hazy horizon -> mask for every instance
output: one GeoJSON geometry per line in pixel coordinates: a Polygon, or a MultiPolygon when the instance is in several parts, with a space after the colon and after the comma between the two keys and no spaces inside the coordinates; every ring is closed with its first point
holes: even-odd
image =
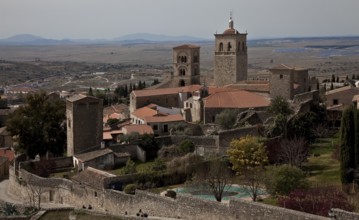
{"type": "Polygon", "coordinates": [[[111,39],[134,33],[145,33],[172,36],[189,36],[213,40],[213,34],[223,32],[228,26],[229,12],[233,10],[233,17],[235,28],[241,32],[248,32],[248,39],[269,38],[294,37],[352,36],[359,36],[359,25],[356,11],[359,7],[359,1],[355,0],[336,1],[332,0],[317,0],[313,1],[307,0],[298,1],[276,0],[267,1],[251,0],[231,0],[219,1],[198,0],[194,1],[186,0],[179,1],[157,0],[148,1],[134,0],[78,0],[74,1],[66,0],[57,1],[53,0],[2,0],[0,10],[0,39],[11,37],[20,34],[30,34],[51,39],[111,39]]]}

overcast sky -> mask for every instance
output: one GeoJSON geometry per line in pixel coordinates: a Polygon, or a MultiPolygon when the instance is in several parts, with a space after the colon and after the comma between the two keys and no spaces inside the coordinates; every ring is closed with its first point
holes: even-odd
{"type": "Polygon", "coordinates": [[[170,35],[174,36],[185,35],[213,39],[213,34],[223,32],[228,26],[229,13],[232,9],[235,28],[242,32],[248,31],[248,38],[300,36],[328,36],[359,35],[359,0],[0,0],[0,38],[4,38],[19,34],[32,34],[48,38],[58,39],[69,38],[88,38],[95,39],[104,38],[109,39],[133,33],[150,33],[170,35]]]}

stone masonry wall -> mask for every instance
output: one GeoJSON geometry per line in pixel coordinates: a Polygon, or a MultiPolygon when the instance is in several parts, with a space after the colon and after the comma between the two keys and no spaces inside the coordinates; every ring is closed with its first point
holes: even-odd
{"type": "MultiPolygon", "coordinates": [[[[20,172],[24,178],[22,180],[32,175],[31,179],[41,180],[41,182],[35,182],[42,185],[43,191],[42,202],[49,202],[49,192],[52,191],[54,199],[52,201],[55,203],[62,203],[74,206],[79,209],[86,208],[91,205],[93,211],[101,213],[109,213],[117,215],[122,215],[126,212],[130,215],[134,216],[140,209],[152,216],[187,219],[204,219],[208,220],[227,219],[255,220],[270,219],[284,219],[299,220],[303,219],[312,220],[329,220],[329,218],[318,216],[259,203],[252,202],[236,199],[230,200],[228,204],[211,201],[204,201],[196,197],[185,195],[179,195],[174,199],[143,191],[136,191],[136,195],[129,195],[122,192],[109,189],[95,189],[89,186],[74,183],[68,180],[47,180],[28,173],[23,174],[22,169],[20,172]],[[56,181],[60,185],[52,186],[56,181]]],[[[29,185],[20,184],[15,175],[14,169],[10,169],[10,178],[9,191],[25,198],[27,192],[26,187],[29,185]]],[[[358,214],[351,213],[340,210],[333,209],[336,219],[343,220],[351,220],[358,219],[358,214]]]]}

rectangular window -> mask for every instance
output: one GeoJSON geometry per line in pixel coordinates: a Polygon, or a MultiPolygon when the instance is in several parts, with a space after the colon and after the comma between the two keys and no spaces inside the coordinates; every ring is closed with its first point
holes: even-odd
{"type": "Polygon", "coordinates": [[[338,105],[339,102],[338,99],[333,99],[333,105],[338,105]]]}
{"type": "Polygon", "coordinates": [[[283,79],[283,75],[281,73],[279,77],[281,78],[279,79],[283,79]]]}
{"type": "Polygon", "coordinates": [[[157,131],[158,129],[158,125],[153,125],[153,130],[157,131]]]}
{"type": "Polygon", "coordinates": [[[168,132],[168,125],[166,124],[164,125],[163,126],[163,130],[165,133],[168,132]]]}

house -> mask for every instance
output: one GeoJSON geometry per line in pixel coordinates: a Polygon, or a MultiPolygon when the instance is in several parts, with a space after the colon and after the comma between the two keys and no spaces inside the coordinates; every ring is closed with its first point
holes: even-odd
{"type": "Polygon", "coordinates": [[[139,125],[144,124],[148,125],[152,128],[154,135],[161,135],[168,134],[171,126],[176,124],[179,122],[184,122],[184,119],[179,109],[171,108],[173,109],[161,107],[154,104],[149,105],[138,109],[131,113],[131,119],[133,124],[139,125]]]}
{"type": "Polygon", "coordinates": [[[328,91],[325,94],[326,100],[326,104],[327,108],[340,105],[344,106],[344,108],[353,104],[353,98],[357,95],[359,95],[359,88],[355,87],[347,86],[344,87],[328,91]]]}
{"type": "Polygon", "coordinates": [[[75,167],[78,167],[79,170],[85,170],[86,167],[92,167],[100,169],[109,169],[121,164],[125,164],[128,159],[130,158],[130,154],[128,153],[116,153],[111,150],[112,149],[104,148],[106,149],[102,149],[89,152],[81,154],[78,154],[74,156],[73,157],[75,167]]]}
{"type": "Polygon", "coordinates": [[[124,104],[115,104],[117,105],[112,105],[104,108],[103,111],[103,122],[106,123],[107,123],[108,119],[114,119],[123,120],[129,118],[129,113],[128,106],[124,104]]]}
{"type": "Polygon", "coordinates": [[[198,90],[203,86],[199,85],[192,85],[188,86],[171,88],[153,89],[137,90],[132,91],[130,95],[130,111],[131,113],[137,109],[148,105],[152,103],[156,104],[159,106],[170,108],[172,107],[179,108],[183,108],[183,102],[189,98],[193,94],[191,93],[198,90]]]}
{"type": "Polygon", "coordinates": [[[236,91],[229,91],[219,92],[211,95],[203,99],[203,113],[204,123],[213,123],[215,120],[215,116],[221,112],[226,109],[231,109],[238,110],[241,112],[245,111],[249,109],[261,110],[265,110],[270,104],[269,97],[265,96],[266,95],[249,92],[244,90],[238,90],[236,91]]]}

